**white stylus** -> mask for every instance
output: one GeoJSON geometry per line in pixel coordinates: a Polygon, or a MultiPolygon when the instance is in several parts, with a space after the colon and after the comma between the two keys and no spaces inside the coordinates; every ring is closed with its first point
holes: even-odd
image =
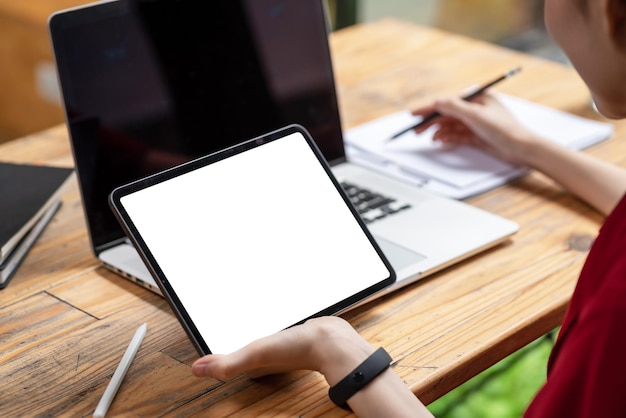
{"type": "Polygon", "coordinates": [[[145,323],[138,328],[111,379],[93,414],[93,418],[102,418],[104,417],[124,378],[143,340],[147,330],[147,324],[145,323]]]}

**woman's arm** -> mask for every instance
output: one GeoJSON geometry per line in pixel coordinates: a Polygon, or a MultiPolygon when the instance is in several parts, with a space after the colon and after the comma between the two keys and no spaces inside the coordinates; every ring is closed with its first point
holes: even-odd
{"type": "Polygon", "coordinates": [[[424,115],[436,110],[444,116],[421,128],[419,133],[436,123],[438,126],[433,139],[450,144],[472,144],[510,163],[524,165],[542,172],[585,201],[606,215],[615,207],[626,191],[626,170],[622,168],[597,159],[587,154],[568,149],[553,142],[538,136],[521,125],[493,94],[487,93],[469,103],[457,98],[439,100],[432,105],[413,111],[414,115],[424,115]]]}
{"type": "Polygon", "coordinates": [[[527,160],[530,166],[545,174],[607,216],[619,202],[626,191],[626,170],[622,168],[598,159],[588,154],[568,149],[548,141],[542,141],[539,146],[531,147],[527,150],[527,160]]]}
{"type": "MultiPolygon", "coordinates": [[[[193,375],[227,380],[241,373],[254,377],[300,369],[319,371],[331,387],[335,385],[358,366],[376,350],[358,334],[349,323],[338,317],[323,317],[310,320],[305,323],[258,340],[235,352],[227,355],[209,355],[199,359],[192,366],[193,375]]],[[[393,370],[387,369],[348,400],[348,404],[358,417],[433,417],[393,370]]]]}

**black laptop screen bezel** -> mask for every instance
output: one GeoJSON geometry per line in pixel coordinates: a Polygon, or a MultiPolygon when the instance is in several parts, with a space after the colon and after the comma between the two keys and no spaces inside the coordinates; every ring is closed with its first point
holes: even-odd
{"type": "Polygon", "coordinates": [[[327,161],[333,164],[346,160],[328,39],[328,23],[324,0],[236,0],[212,4],[211,20],[205,12],[203,3],[192,0],[119,0],[88,5],[54,13],[48,21],[70,139],[91,243],[96,255],[126,238],[107,205],[107,194],[117,186],[293,123],[301,124],[311,133],[327,161]],[[237,83],[249,83],[246,89],[236,92],[237,83]],[[141,112],[140,121],[132,120],[132,112],[141,112]],[[127,67],[113,63],[128,57],[127,67]],[[144,163],[148,155],[154,155],[151,164],[144,163]],[[276,64],[263,62],[262,55],[276,64]],[[293,65],[301,61],[306,64],[299,68],[293,65]],[[218,88],[231,93],[218,94],[218,88]],[[231,69],[226,64],[235,61],[231,69]]]}

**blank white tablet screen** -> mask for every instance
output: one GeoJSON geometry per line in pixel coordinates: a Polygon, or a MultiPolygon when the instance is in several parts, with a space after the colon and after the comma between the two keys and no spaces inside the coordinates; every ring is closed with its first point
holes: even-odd
{"type": "Polygon", "coordinates": [[[120,198],[121,203],[212,353],[229,353],[256,339],[284,329],[389,277],[389,272],[302,135],[297,132],[120,198]]]}

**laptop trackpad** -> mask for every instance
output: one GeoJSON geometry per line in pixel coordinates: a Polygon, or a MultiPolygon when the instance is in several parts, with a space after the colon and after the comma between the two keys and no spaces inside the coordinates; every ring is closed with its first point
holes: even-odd
{"type": "Polygon", "coordinates": [[[402,270],[404,268],[422,260],[426,259],[426,257],[420,254],[386,240],[375,235],[374,237],[376,241],[391,264],[396,271],[402,270]]]}

